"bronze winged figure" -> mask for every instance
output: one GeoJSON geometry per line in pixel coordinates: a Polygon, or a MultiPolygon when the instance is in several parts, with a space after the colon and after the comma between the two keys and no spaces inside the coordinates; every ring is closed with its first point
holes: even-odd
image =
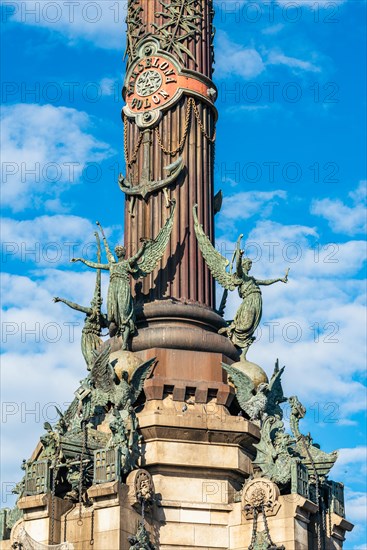
{"type": "Polygon", "coordinates": [[[278,282],[288,283],[288,270],[283,278],[260,280],[248,275],[252,265],[252,261],[248,258],[244,258],[244,251],[238,247],[235,254],[235,261],[236,269],[234,273],[226,271],[230,262],[217,251],[205,233],[201,224],[199,223],[197,215],[197,205],[194,205],[193,210],[195,232],[200,250],[213,276],[218,283],[227,290],[234,290],[236,287],[242,302],[236,313],[234,320],[225,327],[220,329],[220,333],[226,335],[232,342],[235,346],[241,350],[241,358],[245,360],[248,349],[255,339],[254,334],[260,322],[262,314],[262,297],[260,286],[268,286],[278,282]]]}
{"type": "Polygon", "coordinates": [[[72,263],[79,261],[92,268],[110,271],[110,278],[107,301],[107,312],[110,334],[116,334],[122,337],[122,350],[128,349],[128,343],[130,338],[136,331],[134,306],[130,286],[130,275],[137,279],[145,277],[155,269],[164,253],[170,237],[173,225],[175,208],[175,204],[173,200],[170,215],[154,240],[143,239],[141,247],[134,256],[126,259],[126,250],[124,246],[118,245],[114,248],[117,260],[110,250],[107,240],[99,223],[97,223],[101,229],[108,262],[107,264],[97,263],[81,258],[71,259],[72,263]]]}
{"type": "MultiPolygon", "coordinates": [[[[102,313],[101,308],[103,300],[101,296],[101,270],[97,269],[95,289],[93,298],[89,307],[82,306],[63,298],[56,297],[52,300],[56,303],[60,302],[65,304],[69,307],[86,315],[84,326],[82,330],[81,347],[83,356],[87,365],[89,371],[94,359],[93,352],[99,349],[103,342],[101,338],[101,334],[102,328],[108,328],[108,322],[106,314],[102,313]]],[[[101,258],[100,241],[98,233],[95,233],[97,244],[97,263],[101,263],[101,258]]]]}

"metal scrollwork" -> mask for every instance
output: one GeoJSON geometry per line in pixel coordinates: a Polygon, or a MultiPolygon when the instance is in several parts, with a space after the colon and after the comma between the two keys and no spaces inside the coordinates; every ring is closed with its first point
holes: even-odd
{"type": "Polygon", "coordinates": [[[164,0],[159,0],[164,11],[156,12],[155,16],[164,18],[164,23],[160,26],[154,23],[152,25],[155,35],[159,39],[162,50],[176,54],[180,61],[184,63],[186,54],[196,65],[196,58],[188,48],[187,43],[192,40],[195,40],[201,31],[201,25],[203,18],[201,11],[201,3],[196,0],[172,0],[167,4],[164,0]]]}
{"type": "Polygon", "coordinates": [[[142,17],[143,8],[142,7],[139,0],[130,0],[128,3],[127,15],[126,19],[127,27],[127,45],[125,55],[125,59],[127,56],[130,63],[136,56],[136,46],[140,39],[144,36],[146,28],[143,22],[142,17]]]}

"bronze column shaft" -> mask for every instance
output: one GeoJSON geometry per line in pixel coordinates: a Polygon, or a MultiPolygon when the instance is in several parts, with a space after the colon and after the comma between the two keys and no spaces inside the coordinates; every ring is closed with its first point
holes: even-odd
{"type": "MultiPolygon", "coordinates": [[[[191,213],[193,204],[198,203],[205,230],[213,241],[213,175],[214,145],[204,136],[191,105],[191,114],[187,137],[181,152],[173,156],[164,153],[157,140],[155,127],[151,129],[151,171],[150,178],[156,180],[166,177],[163,167],[174,162],[181,154],[185,167],[185,176],[168,190],[169,198],[177,200],[177,213],[169,245],[157,270],[144,280],[140,289],[132,289],[137,298],[146,302],[169,298],[174,300],[195,302],[211,308],[215,307],[214,285],[210,273],[203,260],[196,241],[191,213]]],[[[195,58],[196,62],[185,52],[180,60],[175,48],[167,48],[167,53],[173,55],[181,66],[208,79],[212,77],[212,51],[210,46],[212,37],[212,2],[207,0],[171,0],[171,6],[179,8],[183,18],[188,17],[191,9],[199,16],[194,20],[198,31],[181,42],[195,58]]],[[[154,238],[165,221],[168,211],[164,194],[160,190],[144,199],[139,197],[136,201],[133,218],[129,212],[131,198],[125,202],[125,241],[131,253],[137,251],[141,237],[154,238]]],[[[207,134],[213,135],[216,113],[211,103],[191,94],[188,90],[179,100],[162,113],[162,117],[157,126],[164,147],[170,150],[175,149],[183,137],[189,99],[193,97],[202,124],[207,134]]],[[[139,39],[150,34],[159,40],[163,50],[166,44],[158,28],[167,23],[169,13],[160,1],[131,0],[128,5],[142,8],[140,14],[142,28],[146,29],[139,39]],[[166,18],[156,14],[165,11],[166,18]]],[[[127,147],[131,158],[142,131],[132,119],[127,119],[127,147]]],[[[140,182],[144,160],[144,149],[141,145],[135,162],[126,171],[134,185],[140,182]]],[[[173,35],[172,40],[179,40],[183,32],[178,22],[169,30],[173,35]]]]}

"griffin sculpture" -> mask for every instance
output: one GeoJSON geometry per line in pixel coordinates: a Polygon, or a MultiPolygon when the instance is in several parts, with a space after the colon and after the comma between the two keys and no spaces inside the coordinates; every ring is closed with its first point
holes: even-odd
{"type": "Polygon", "coordinates": [[[267,416],[276,416],[282,419],[283,413],[279,405],[286,401],[281,384],[281,377],[285,367],[280,370],[277,362],[269,384],[265,383],[259,384],[257,388],[251,379],[241,370],[234,366],[227,365],[222,362],[222,367],[227,373],[229,378],[235,386],[237,400],[242,410],[249,416],[251,420],[262,420],[267,416]]]}
{"type": "Polygon", "coordinates": [[[99,352],[95,354],[95,361],[91,369],[92,401],[95,406],[105,406],[110,403],[118,410],[128,410],[136,401],[142,391],[145,379],[151,373],[155,358],[148,360],[136,368],[131,377],[130,383],[128,380],[128,373],[123,371],[121,381],[117,376],[113,367],[109,360],[110,346],[108,345],[99,352]]]}
{"type": "Polygon", "coordinates": [[[260,442],[254,445],[257,450],[256,458],[253,462],[254,466],[260,468],[263,474],[275,483],[284,486],[290,482],[291,476],[292,463],[297,459],[297,454],[292,453],[293,438],[285,432],[284,424],[279,418],[272,416],[268,416],[265,420],[261,428],[261,437],[260,442]]]}

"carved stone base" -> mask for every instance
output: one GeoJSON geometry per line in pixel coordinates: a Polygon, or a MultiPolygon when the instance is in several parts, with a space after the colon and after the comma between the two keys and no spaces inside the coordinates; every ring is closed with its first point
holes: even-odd
{"type": "MultiPolygon", "coordinates": [[[[141,462],[155,496],[152,504],[145,509],[145,525],[153,542],[159,550],[243,550],[250,545],[254,520],[246,513],[245,504],[256,505],[264,499],[272,504],[266,516],[271,539],[278,546],[284,545],[287,550],[308,550],[313,547],[310,533],[317,508],[314,503],[296,494],[280,495],[275,485],[261,477],[247,482],[242,492],[242,484],[253,474],[251,456],[252,442],[258,439],[258,428],[243,418],[221,414],[218,408],[210,415],[204,412],[208,405],[193,405],[186,411],[173,414],[175,403],[171,398],[169,404],[151,400],[138,415],[145,441],[141,462]]],[[[126,484],[114,482],[92,486],[88,492],[93,506],[79,508],[78,504],[60,515],[61,507],[58,513],[61,539],[73,544],[75,550],[88,550],[93,547],[99,550],[129,550],[128,536],[136,534],[141,511],[137,497],[139,490],[138,471],[129,475],[126,484]]],[[[42,495],[27,502],[27,530],[36,541],[49,543],[40,530],[50,518],[49,498],[42,495]]],[[[332,535],[327,547],[341,550],[345,532],[353,528],[349,522],[333,513],[332,518],[332,535]]],[[[263,520],[259,514],[258,532],[263,532],[265,528],[263,520]]],[[[10,550],[9,541],[3,541],[0,545],[1,550],[10,550]]]]}
{"type": "MultiPolygon", "coordinates": [[[[143,438],[142,453],[139,463],[140,471],[130,473],[125,484],[115,481],[92,486],[87,492],[92,505],[87,507],[56,501],[57,541],[64,540],[74,545],[74,550],[130,550],[129,536],[137,534],[142,508],[138,494],[155,494],[144,507],[146,527],[152,543],[160,550],[245,550],[251,543],[254,519],[246,506],[262,508],[264,503],[266,523],[262,512],[258,514],[258,533],[262,533],[268,527],[271,539],[277,546],[285,545],[286,550],[309,550],[312,546],[313,523],[317,507],[313,502],[297,494],[279,495],[278,487],[264,478],[254,477],[255,444],[259,441],[260,433],[258,426],[241,416],[232,416],[225,405],[232,396],[232,388],[225,384],[225,375],[221,367],[222,354],[163,348],[156,348],[139,352],[138,356],[143,360],[156,356],[158,360],[154,378],[148,381],[146,388],[147,401],[137,410],[140,431],[143,438]],[[176,377],[184,371],[186,377],[180,380],[176,377]],[[202,379],[200,383],[191,382],[202,379]]],[[[24,498],[25,526],[33,539],[46,544],[50,542],[50,495],[24,498]]],[[[341,550],[345,531],[351,529],[351,523],[333,514],[332,521],[332,536],[328,541],[329,548],[341,550]]],[[[9,550],[9,545],[0,545],[0,550],[9,550]]]]}
{"type": "Polygon", "coordinates": [[[61,539],[62,516],[70,510],[73,506],[69,501],[61,499],[57,497],[52,498],[51,494],[39,494],[41,495],[23,497],[18,502],[18,507],[24,511],[24,516],[23,521],[17,523],[12,532],[12,539],[18,527],[22,525],[30,536],[35,540],[44,544],[59,543],[61,539]],[[52,517],[53,515],[54,521],[52,522],[52,517]]]}

